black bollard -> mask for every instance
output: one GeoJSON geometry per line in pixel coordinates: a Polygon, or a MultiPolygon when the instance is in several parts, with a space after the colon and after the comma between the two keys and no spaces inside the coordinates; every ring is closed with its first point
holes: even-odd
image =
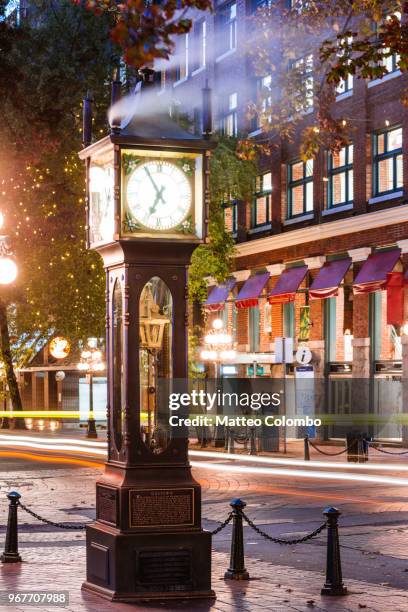
{"type": "Polygon", "coordinates": [[[9,507],[5,546],[4,551],[0,558],[0,561],[4,563],[14,563],[23,561],[18,551],[18,528],[17,511],[19,500],[22,496],[17,492],[13,491],[6,495],[10,502],[9,507]]]}
{"type": "Polygon", "coordinates": [[[304,439],[304,460],[306,461],[310,461],[310,454],[309,443],[309,439],[307,435],[306,435],[304,439]]]}
{"type": "Polygon", "coordinates": [[[255,428],[251,428],[250,431],[250,450],[249,454],[252,455],[257,455],[256,442],[256,432],[255,428]]]}
{"type": "Polygon", "coordinates": [[[324,586],[321,590],[321,595],[341,596],[347,594],[347,589],[344,585],[342,579],[342,575],[338,527],[338,519],[341,514],[340,511],[333,507],[327,507],[323,513],[327,521],[327,549],[326,572],[326,580],[324,586]]]}
{"type": "Polygon", "coordinates": [[[229,427],[228,434],[228,449],[227,447],[228,453],[234,454],[235,453],[235,449],[234,442],[235,442],[234,437],[235,433],[234,429],[230,428],[229,427]]]}
{"type": "Polygon", "coordinates": [[[233,499],[230,504],[233,511],[233,521],[231,545],[230,560],[230,566],[224,575],[224,579],[241,580],[249,580],[249,574],[245,568],[244,549],[243,526],[243,521],[241,511],[245,508],[246,504],[242,499],[233,499]]]}
{"type": "Polygon", "coordinates": [[[229,427],[225,427],[224,432],[224,450],[227,451],[228,451],[229,439],[229,427]]]}
{"type": "Polygon", "coordinates": [[[207,439],[206,428],[207,427],[203,426],[201,428],[201,437],[200,435],[201,440],[200,444],[200,448],[206,448],[207,446],[207,439]]]}

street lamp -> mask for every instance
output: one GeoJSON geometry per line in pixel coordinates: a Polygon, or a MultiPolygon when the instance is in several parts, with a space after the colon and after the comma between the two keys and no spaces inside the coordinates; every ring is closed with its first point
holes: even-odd
{"type": "Polygon", "coordinates": [[[89,410],[87,426],[87,431],[86,438],[97,438],[96,424],[95,422],[93,410],[93,377],[95,372],[100,372],[105,370],[105,364],[102,360],[102,353],[98,348],[91,345],[93,343],[88,343],[88,348],[83,350],[81,354],[81,361],[76,365],[79,371],[86,372],[89,384],[89,410]]]}
{"type": "Polygon", "coordinates": [[[200,356],[203,361],[213,362],[215,366],[215,378],[217,379],[219,375],[219,366],[222,362],[235,360],[236,352],[233,347],[231,334],[227,333],[224,327],[223,321],[220,319],[215,319],[212,323],[212,329],[204,337],[204,342],[205,348],[201,350],[200,356]]]}
{"type": "MultiPolygon", "coordinates": [[[[0,285],[8,285],[14,282],[17,276],[18,270],[16,263],[10,255],[10,241],[8,235],[0,235],[0,285]]],[[[3,418],[1,429],[9,429],[9,418],[3,418]]],[[[0,211],[0,231],[4,224],[4,214],[0,211]]],[[[7,373],[6,376],[6,382],[5,389],[7,385],[7,373]]],[[[21,426],[23,426],[23,420],[21,420],[21,426]]],[[[5,368],[6,374],[7,372],[7,368],[5,368]]]]}
{"type": "MultiPolygon", "coordinates": [[[[215,371],[214,380],[215,378],[216,391],[218,391],[218,381],[220,377],[220,365],[222,363],[235,360],[236,352],[233,347],[232,336],[224,328],[224,322],[220,319],[215,319],[212,323],[212,329],[203,337],[205,348],[201,349],[200,356],[202,361],[213,362],[215,371]]],[[[223,433],[224,427],[215,425],[215,430],[213,443],[215,447],[223,446],[225,442],[223,433]]]]}
{"type": "Polygon", "coordinates": [[[157,396],[159,361],[159,353],[162,351],[165,328],[170,324],[170,318],[164,314],[160,314],[160,308],[159,304],[155,303],[152,288],[152,284],[150,281],[145,287],[141,294],[139,319],[140,349],[146,350],[148,355],[147,372],[148,387],[147,410],[147,441],[149,446],[153,451],[160,450],[160,446],[158,437],[158,413],[157,396]]]}

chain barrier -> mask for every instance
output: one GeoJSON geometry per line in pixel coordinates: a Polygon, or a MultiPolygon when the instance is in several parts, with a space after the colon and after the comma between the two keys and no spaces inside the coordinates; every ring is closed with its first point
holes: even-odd
{"type": "Polygon", "coordinates": [[[315,537],[319,534],[326,529],[326,523],[324,523],[315,530],[309,534],[305,536],[291,540],[282,539],[273,537],[268,534],[255,525],[253,521],[241,510],[240,512],[242,516],[247,523],[253,530],[266,539],[270,541],[278,544],[287,545],[293,545],[303,543],[315,537]]]}
{"type": "Polygon", "coordinates": [[[86,524],[67,524],[55,522],[40,516],[19,501],[17,505],[30,515],[40,521],[44,523],[61,529],[74,530],[82,530],[86,528],[86,524]]]}
{"type": "Polygon", "coordinates": [[[396,456],[408,454],[408,451],[396,452],[391,452],[377,446],[374,446],[375,442],[367,442],[372,448],[380,452],[390,455],[394,455],[396,456]]]}
{"type": "Polygon", "coordinates": [[[249,436],[245,435],[241,436],[233,436],[234,438],[235,443],[240,444],[247,444],[250,439],[249,436]]]}
{"type": "Polygon", "coordinates": [[[325,451],[320,450],[310,439],[308,441],[311,446],[317,451],[322,454],[328,456],[337,456],[345,453],[351,448],[347,446],[347,447],[339,452],[333,453],[329,453],[325,451]]]}
{"type": "Polygon", "coordinates": [[[225,528],[231,521],[233,517],[233,512],[230,512],[226,520],[222,523],[214,530],[209,533],[213,536],[217,534],[225,528]]]}

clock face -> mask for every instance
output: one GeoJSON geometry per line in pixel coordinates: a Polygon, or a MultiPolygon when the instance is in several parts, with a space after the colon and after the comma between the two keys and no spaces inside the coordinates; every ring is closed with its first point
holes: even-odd
{"type": "Polygon", "coordinates": [[[113,169],[109,168],[103,168],[99,166],[92,166],[90,170],[89,180],[90,184],[90,242],[95,244],[102,242],[108,242],[112,240],[114,228],[113,227],[114,216],[113,205],[113,169]]]}
{"type": "Polygon", "coordinates": [[[173,229],[179,225],[187,216],[190,211],[192,202],[192,193],[189,180],[185,173],[178,166],[171,162],[159,160],[160,161],[149,161],[141,164],[131,173],[127,186],[127,201],[129,209],[137,221],[146,228],[157,231],[173,229]]]}

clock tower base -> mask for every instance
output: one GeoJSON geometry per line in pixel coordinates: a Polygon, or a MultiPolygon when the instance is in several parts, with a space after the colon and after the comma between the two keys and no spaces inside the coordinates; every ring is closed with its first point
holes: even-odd
{"type": "Polygon", "coordinates": [[[211,587],[211,535],[206,531],[174,533],[124,533],[97,523],[87,527],[87,581],[82,585],[83,590],[95,593],[109,600],[127,602],[209,598],[215,598],[215,594],[211,587]]]}

